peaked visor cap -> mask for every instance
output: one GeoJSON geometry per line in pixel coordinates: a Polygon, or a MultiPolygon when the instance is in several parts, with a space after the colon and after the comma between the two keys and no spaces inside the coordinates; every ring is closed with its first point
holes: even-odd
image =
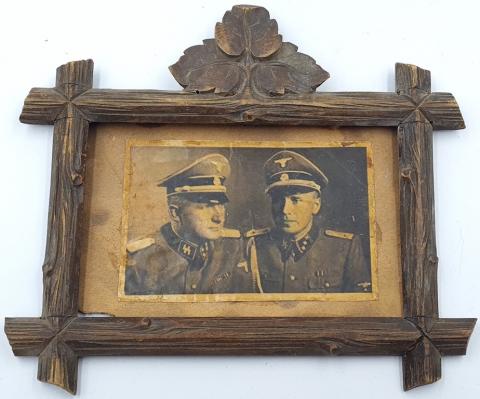
{"type": "Polygon", "coordinates": [[[228,201],[226,186],[224,184],[225,180],[230,176],[230,165],[228,159],[220,154],[215,153],[203,156],[185,167],[167,176],[158,182],[158,186],[167,187],[167,196],[178,195],[186,195],[193,199],[201,197],[206,199],[214,198],[224,202],[228,201]]]}
{"type": "Polygon", "coordinates": [[[264,167],[265,179],[267,187],[265,191],[267,193],[276,188],[280,188],[297,187],[319,192],[328,184],[328,178],[317,166],[304,156],[296,152],[285,150],[276,153],[265,162],[264,167]]]}

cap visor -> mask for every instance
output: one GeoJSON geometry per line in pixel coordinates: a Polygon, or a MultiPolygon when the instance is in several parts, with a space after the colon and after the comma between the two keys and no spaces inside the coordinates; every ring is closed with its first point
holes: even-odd
{"type": "Polygon", "coordinates": [[[207,192],[203,193],[199,192],[191,193],[193,192],[182,192],[178,193],[173,193],[170,195],[177,195],[182,197],[192,202],[205,203],[224,203],[229,202],[228,196],[223,192],[207,192]]]}
{"type": "Polygon", "coordinates": [[[273,190],[287,190],[295,192],[304,192],[313,191],[320,192],[320,185],[319,185],[312,181],[304,180],[289,180],[285,181],[278,181],[273,183],[266,188],[265,193],[269,193],[273,190]]]}

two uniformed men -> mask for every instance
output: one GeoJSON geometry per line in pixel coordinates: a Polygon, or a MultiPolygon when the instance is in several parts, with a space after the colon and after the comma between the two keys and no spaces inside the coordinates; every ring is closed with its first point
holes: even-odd
{"type": "Polygon", "coordinates": [[[225,229],[225,208],[228,198],[224,183],[230,173],[229,161],[220,154],[207,155],[162,180],[158,186],[166,187],[170,221],[154,234],[129,243],[126,248],[128,256],[125,280],[125,291],[126,295],[235,293],[239,292],[276,293],[341,292],[371,292],[370,268],[364,257],[359,237],[352,234],[326,229],[317,221],[321,206],[321,192],[329,180],[318,167],[302,155],[292,151],[279,151],[264,164],[266,184],[265,193],[271,198],[274,227],[248,231],[242,238],[239,230],[225,229]]]}

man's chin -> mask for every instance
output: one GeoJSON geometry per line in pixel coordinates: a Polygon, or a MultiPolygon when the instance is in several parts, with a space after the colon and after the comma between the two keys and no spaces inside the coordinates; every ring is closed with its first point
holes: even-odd
{"type": "Polygon", "coordinates": [[[222,229],[212,229],[205,232],[203,232],[202,237],[207,240],[216,240],[222,237],[222,229]]]}
{"type": "Polygon", "coordinates": [[[284,233],[287,234],[296,234],[298,231],[298,227],[297,223],[293,222],[282,222],[277,224],[278,228],[284,233]]]}
{"type": "Polygon", "coordinates": [[[280,227],[280,229],[284,234],[289,235],[294,235],[298,233],[298,229],[289,227],[280,227]]]}

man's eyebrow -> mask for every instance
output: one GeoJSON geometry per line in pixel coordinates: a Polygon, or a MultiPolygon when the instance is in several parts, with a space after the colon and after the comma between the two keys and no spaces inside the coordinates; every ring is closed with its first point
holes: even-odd
{"type": "Polygon", "coordinates": [[[289,199],[299,202],[297,201],[302,201],[306,200],[302,197],[296,195],[292,195],[288,197],[291,198],[289,199]]]}

